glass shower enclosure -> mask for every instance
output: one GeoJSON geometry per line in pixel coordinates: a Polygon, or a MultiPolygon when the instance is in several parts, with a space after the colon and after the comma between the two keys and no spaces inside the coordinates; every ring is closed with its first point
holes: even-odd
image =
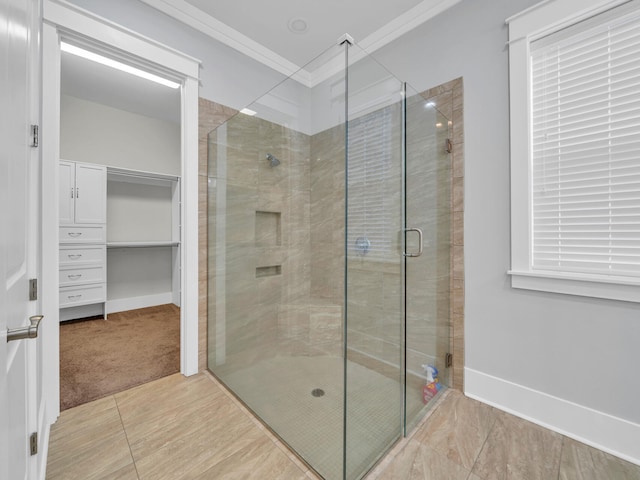
{"type": "Polygon", "coordinates": [[[358,47],[347,41],[330,49],[208,135],[208,369],[323,479],[361,479],[402,435],[421,418],[426,408],[423,392],[428,364],[440,370],[439,383],[445,389],[449,379],[443,362],[449,346],[449,313],[450,163],[445,150],[448,119],[358,47]]]}

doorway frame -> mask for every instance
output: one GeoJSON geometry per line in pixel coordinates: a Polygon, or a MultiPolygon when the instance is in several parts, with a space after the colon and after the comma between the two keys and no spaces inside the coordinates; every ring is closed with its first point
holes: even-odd
{"type": "Polygon", "coordinates": [[[198,373],[198,111],[198,97],[200,61],[196,59],[63,1],[43,0],[42,53],[42,126],[41,130],[42,162],[42,305],[43,313],[55,327],[43,343],[43,375],[50,423],[54,423],[60,413],[60,388],[58,248],[59,241],[58,216],[58,201],[60,138],[60,73],[61,65],[60,40],[65,37],[75,37],[94,45],[116,51],[128,61],[165,76],[169,75],[181,84],[181,177],[182,181],[180,215],[181,220],[180,243],[181,284],[180,347],[180,371],[185,377],[198,373]]]}

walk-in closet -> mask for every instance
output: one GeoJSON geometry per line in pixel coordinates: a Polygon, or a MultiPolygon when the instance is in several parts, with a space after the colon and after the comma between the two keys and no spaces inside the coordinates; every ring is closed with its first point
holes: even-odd
{"type": "Polygon", "coordinates": [[[59,273],[61,408],[66,409],[178,371],[180,367],[180,319],[181,139],[179,90],[122,72],[79,56],[76,50],[63,48],[61,71],[59,187],[59,273]]]}

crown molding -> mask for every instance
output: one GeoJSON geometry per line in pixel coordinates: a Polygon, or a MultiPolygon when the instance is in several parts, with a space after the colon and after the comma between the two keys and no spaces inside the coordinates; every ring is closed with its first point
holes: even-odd
{"type": "Polygon", "coordinates": [[[462,0],[423,0],[423,1],[403,14],[397,17],[358,43],[367,53],[371,53],[381,48],[434,17],[461,1],[462,0]]]}
{"type": "Polygon", "coordinates": [[[285,75],[290,76],[297,72],[300,67],[241,33],[183,0],[141,0],[141,1],[222,43],[267,66],[285,75]]]}
{"type": "MultiPolygon", "coordinates": [[[[309,72],[278,54],[183,0],[140,0],[150,6],[168,15],[284,75],[289,76],[295,74],[295,80],[308,87],[312,87],[326,80],[344,68],[344,61],[341,57],[329,60],[322,68],[309,72]]],[[[363,51],[352,50],[349,61],[355,61],[381,48],[461,1],[462,0],[425,0],[365,38],[356,43],[363,51]]]]}

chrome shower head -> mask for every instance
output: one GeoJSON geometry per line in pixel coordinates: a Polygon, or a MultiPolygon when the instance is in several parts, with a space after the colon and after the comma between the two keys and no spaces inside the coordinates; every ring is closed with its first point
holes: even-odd
{"type": "Polygon", "coordinates": [[[280,160],[273,156],[273,155],[269,153],[266,155],[266,159],[270,162],[270,166],[273,167],[277,166],[280,164],[280,160]]]}

